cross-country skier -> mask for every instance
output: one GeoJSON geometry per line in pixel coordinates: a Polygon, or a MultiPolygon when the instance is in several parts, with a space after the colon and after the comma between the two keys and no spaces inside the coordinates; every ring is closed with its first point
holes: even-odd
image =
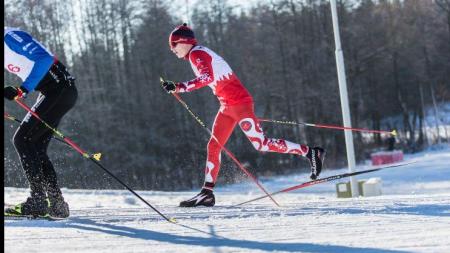
{"type": "MultiPolygon", "coordinates": [[[[19,76],[23,81],[20,86],[10,86],[4,87],[4,98],[11,100],[19,98],[25,98],[27,94],[35,90],[41,92],[32,108],[42,119],[54,128],[58,126],[63,116],[75,105],[78,93],[73,78],[62,63],[58,61],[54,55],[28,33],[17,28],[4,27],[4,67],[8,71],[19,76]]],[[[52,136],[52,131],[28,112],[13,137],[13,143],[30,186],[30,197],[24,202],[5,210],[5,214],[16,215],[49,216],[53,217],[64,218],[69,216],[69,206],[64,200],[62,193],[58,185],[55,170],[47,154],[47,149],[52,136]]]]}
{"type": "MultiPolygon", "coordinates": [[[[223,58],[208,48],[198,44],[193,32],[187,25],[183,24],[175,28],[169,36],[170,49],[178,58],[188,60],[196,76],[193,80],[182,82],[165,81],[163,85],[167,92],[172,93],[190,92],[208,85],[217,97],[221,105],[214,122],[212,132],[222,146],[225,145],[234,128],[238,124],[244,133],[251,142],[256,150],[261,151],[294,154],[305,157],[310,161],[311,169],[311,178],[315,180],[321,171],[324,149],[290,142],[286,140],[266,137],[254,112],[254,105],[252,97],[223,58]]],[[[212,136],[207,144],[207,158],[205,172],[205,181],[200,193],[194,197],[180,203],[180,207],[212,206],[216,203],[213,191],[219,172],[221,159],[221,147],[212,136]]]]}

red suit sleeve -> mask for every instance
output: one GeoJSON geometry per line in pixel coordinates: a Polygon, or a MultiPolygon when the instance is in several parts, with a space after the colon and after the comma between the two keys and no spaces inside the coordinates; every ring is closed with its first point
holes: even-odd
{"type": "Polygon", "coordinates": [[[189,56],[189,60],[194,68],[195,67],[197,71],[195,71],[197,77],[194,79],[189,81],[183,82],[177,84],[176,92],[189,92],[203,87],[213,82],[214,80],[214,76],[212,64],[212,57],[206,52],[202,50],[196,50],[191,52],[189,56]]]}

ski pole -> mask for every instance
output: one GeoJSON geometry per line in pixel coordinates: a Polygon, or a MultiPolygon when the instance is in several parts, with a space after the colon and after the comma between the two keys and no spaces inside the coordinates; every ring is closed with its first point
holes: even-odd
{"type": "Polygon", "coordinates": [[[176,220],[173,218],[168,218],[149,203],[138,194],[121,180],[118,178],[100,163],[100,154],[91,155],[84,151],[79,147],[71,140],[56,129],[52,127],[48,124],[42,119],[40,117],[37,113],[33,111],[25,104],[18,98],[14,100],[23,108],[31,114],[48,128],[51,130],[63,140],[84,157],[92,161],[99,167],[107,173],[118,182],[122,185],[133,194],[162,217],[169,222],[176,223],[176,220]]]}
{"type": "Polygon", "coordinates": [[[287,121],[276,120],[268,119],[261,119],[261,118],[258,120],[265,122],[269,122],[282,124],[299,125],[314,127],[319,128],[335,129],[340,130],[347,130],[363,132],[371,133],[388,134],[393,135],[391,136],[396,136],[397,134],[396,130],[389,131],[381,130],[375,130],[360,128],[356,128],[340,126],[333,125],[317,124],[301,122],[287,121]]]}
{"type": "MultiPolygon", "coordinates": [[[[252,175],[235,157],[228,149],[224,147],[212,133],[211,131],[206,125],[190,108],[181,98],[178,94],[174,93],[171,93],[185,108],[196,121],[206,130],[209,134],[219,145],[225,152],[238,166],[245,174],[253,180],[256,184],[266,195],[268,197],[278,206],[280,206],[260,183],[255,176],[252,175]]],[[[164,81],[164,80],[161,76],[160,79],[161,85],[164,81]]]]}
{"type": "MultiPolygon", "coordinates": [[[[14,121],[18,123],[21,123],[21,121],[13,116],[5,112],[4,113],[4,118],[8,119],[12,121],[14,121]]],[[[66,144],[64,145],[71,146],[63,140],[59,138],[58,138],[55,136],[53,136],[54,139],[60,142],[66,144]]]]}
{"type": "MultiPolygon", "coordinates": [[[[404,163],[381,166],[374,168],[355,172],[347,173],[340,174],[327,177],[306,182],[290,187],[271,193],[273,195],[271,196],[276,195],[282,193],[284,193],[303,188],[318,184],[336,180],[344,178],[358,175],[377,171],[384,169],[409,165],[418,162],[416,161],[409,161],[411,162],[406,162],[404,163]]],[[[262,199],[266,198],[268,196],[261,196],[235,205],[229,206],[229,208],[236,207],[242,205],[262,199]]]]}
{"type": "Polygon", "coordinates": [[[84,151],[73,142],[72,140],[65,136],[59,131],[51,126],[43,120],[40,117],[37,113],[33,111],[25,104],[18,98],[14,100],[23,108],[31,114],[48,128],[53,131],[53,133],[59,137],[63,140],[69,145],[77,151],[84,157],[89,159],[89,158],[93,157],[95,159],[99,161],[101,157],[101,153],[94,154],[92,155],[84,151]]]}
{"type": "Polygon", "coordinates": [[[21,123],[21,121],[16,118],[5,112],[4,113],[4,118],[8,119],[12,121],[17,121],[15,122],[21,123]]]}

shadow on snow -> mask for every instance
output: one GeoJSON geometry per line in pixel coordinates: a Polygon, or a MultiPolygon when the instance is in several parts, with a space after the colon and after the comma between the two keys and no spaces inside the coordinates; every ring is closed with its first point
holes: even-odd
{"type": "Polygon", "coordinates": [[[325,245],[308,243],[278,242],[269,242],[233,239],[216,235],[214,231],[214,227],[210,225],[209,228],[210,232],[203,231],[186,225],[174,224],[179,226],[205,234],[209,235],[209,237],[193,236],[183,236],[174,234],[135,228],[107,223],[103,223],[84,218],[70,218],[70,220],[56,222],[42,221],[24,221],[5,223],[5,227],[37,227],[70,228],[94,232],[104,233],[112,235],[138,239],[157,241],[172,244],[218,248],[219,247],[227,247],[251,250],[300,252],[338,252],[355,253],[359,252],[374,253],[384,253],[388,252],[397,253],[405,251],[355,247],[332,245],[325,245]]]}

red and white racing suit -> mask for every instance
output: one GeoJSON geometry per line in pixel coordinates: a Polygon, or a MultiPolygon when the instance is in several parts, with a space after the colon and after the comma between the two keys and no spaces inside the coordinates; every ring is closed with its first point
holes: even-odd
{"type": "MultiPolygon", "coordinates": [[[[203,46],[196,46],[192,48],[187,57],[196,76],[195,79],[177,84],[176,92],[179,93],[192,91],[208,85],[219,100],[221,105],[220,109],[216,116],[212,129],[212,133],[223,147],[225,145],[237,123],[244,133],[251,142],[256,150],[261,151],[284,153],[295,154],[305,156],[308,151],[308,146],[294,143],[282,139],[268,138],[265,136],[254,111],[253,99],[249,93],[231,69],[224,59],[211,50],[203,46]]],[[[220,169],[221,155],[221,147],[212,136],[208,142],[207,151],[207,159],[205,171],[205,183],[204,188],[213,189],[220,169]]]]}

